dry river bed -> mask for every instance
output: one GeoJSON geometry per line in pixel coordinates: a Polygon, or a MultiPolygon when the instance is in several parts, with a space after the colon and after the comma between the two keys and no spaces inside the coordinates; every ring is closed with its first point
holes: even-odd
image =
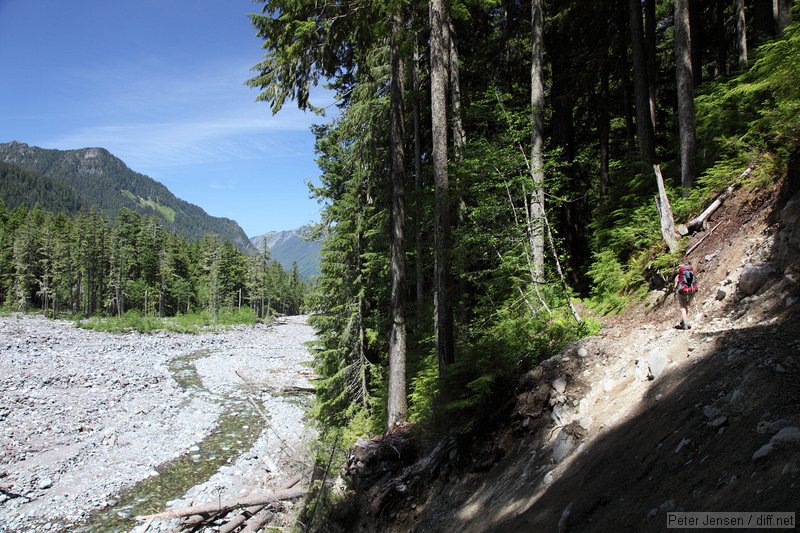
{"type": "Polygon", "coordinates": [[[310,387],[309,354],[304,343],[314,339],[305,317],[286,317],[271,325],[244,326],[192,335],[162,332],[151,334],[112,334],[78,329],[70,322],[34,316],[14,315],[0,318],[0,531],[131,530],[135,525],[134,516],[160,511],[169,506],[181,506],[233,498],[278,485],[296,474],[303,460],[305,444],[310,436],[303,417],[308,403],[307,395],[275,395],[275,391],[287,386],[310,387]]]}

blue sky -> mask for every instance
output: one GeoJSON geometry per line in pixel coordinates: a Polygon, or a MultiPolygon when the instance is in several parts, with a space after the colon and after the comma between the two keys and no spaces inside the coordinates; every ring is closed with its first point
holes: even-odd
{"type": "MultiPolygon", "coordinates": [[[[308,127],[325,119],[300,111],[290,102],[274,117],[266,103],[254,103],[258,92],[243,85],[264,53],[246,14],[259,11],[261,4],[243,0],[0,0],[0,143],[14,140],[46,148],[71,149],[95,146],[107,148],[133,169],[164,183],[176,196],[200,206],[212,215],[235,219],[249,236],[300,226],[319,217],[319,205],[308,196],[307,179],[316,181],[320,171],[314,162],[313,137],[308,127]]],[[[312,103],[326,106],[333,100],[329,93],[320,89],[312,103]]]]}

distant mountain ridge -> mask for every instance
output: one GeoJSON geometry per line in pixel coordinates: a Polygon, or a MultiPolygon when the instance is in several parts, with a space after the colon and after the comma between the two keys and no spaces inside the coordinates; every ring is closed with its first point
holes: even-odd
{"type": "Polygon", "coordinates": [[[289,270],[293,262],[297,262],[298,272],[304,280],[320,274],[321,242],[306,239],[309,230],[308,226],[303,227],[286,231],[274,231],[250,238],[251,243],[260,252],[265,242],[272,258],[279,262],[284,269],[289,270]]]}
{"type": "MultiPolygon", "coordinates": [[[[170,229],[192,241],[196,241],[208,233],[216,234],[220,239],[229,241],[245,253],[254,253],[255,249],[238,223],[231,219],[211,216],[198,206],[177,198],[166,186],[147,176],[131,170],[124,162],[103,148],[85,148],[73,150],[44,149],[15,141],[0,144],[0,161],[56,181],[47,187],[58,188],[64,186],[68,187],[83,207],[93,207],[105,212],[112,220],[122,208],[128,208],[146,215],[156,215],[170,229]]],[[[29,199],[18,203],[31,203],[29,199]]],[[[34,179],[26,176],[27,181],[34,179]]]]}

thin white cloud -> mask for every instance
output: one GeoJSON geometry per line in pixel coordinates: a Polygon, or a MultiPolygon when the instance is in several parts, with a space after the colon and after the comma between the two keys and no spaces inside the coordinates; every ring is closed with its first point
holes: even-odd
{"type": "MultiPolygon", "coordinates": [[[[66,149],[94,146],[106,147],[135,168],[150,168],[269,157],[291,157],[308,156],[307,152],[298,150],[296,140],[314,124],[326,119],[303,111],[290,104],[274,117],[265,103],[254,103],[257,92],[242,85],[248,71],[243,66],[218,65],[205,66],[202,71],[195,69],[192,73],[153,71],[146,77],[130,77],[126,72],[142,73],[142,68],[116,69],[110,72],[83,73],[83,78],[93,92],[92,109],[95,125],[78,128],[48,140],[48,147],[66,149]]],[[[322,89],[315,91],[320,104],[332,102],[332,95],[322,89]]]]}

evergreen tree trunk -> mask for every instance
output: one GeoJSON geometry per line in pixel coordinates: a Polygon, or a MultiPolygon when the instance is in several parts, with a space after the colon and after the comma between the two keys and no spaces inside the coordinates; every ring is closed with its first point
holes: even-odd
{"type": "Polygon", "coordinates": [[[645,0],[645,33],[646,55],[646,62],[648,85],[649,108],[652,127],[654,132],[656,127],[656,32],[656,9],[655,0],[645,0]]]}
{"type": "Polygon", "coordinates": [[[776,33],[778,36],[782,35],[785,29],[792,21],[791,12],[792,4],[792,0],[774,0],[775,4],[775,21],[776,33]]]}
{"type": "Polygon", "coordinates": [[[702,21],[703,11],[700,0],[689,0],[688,6],[691,49],[691,61],[694,86],[699,86],[702,82],[702,51],[705,45],[705,39],[702,21]]]}
{"type": "Polygon", "coordinates": [[[461,93],[459,71],[459,59],[457,47],[455,41],[455,32],[453,26],[452,21],[448,16],[448,37],[449,59],[449,71],[450,91],[452,110],[452,122],[454,157],[459,161],[466,142],[466,135],[463,127],[461,105],[461,93]]]}
{"type": "Polygon", "coordinates": [[[420,101],[420,84],[419,49],[418,39],[415,33],[414,44],[414,57],[412,77],[413,91],[413,110],[415,189],[415,217],[416,227],[415,246],[416,296],[417,320],[421,320],[424,304],[423,255],[423,239],[422,230],[424,226],[422,222],[423,212],[423,186],[421,154],[420,101]]]}
{"type": "Polygon", "coordinates": [[[406,329],[404,311],[403,291],[405,278],[404,226],[405,222],[405,159],[404,140],[405,136],[403,102],[404,89],[403,76],[404,69],[402,65],[399,42],[403,29],[403,20],[398,8],[393,15],[391,45],[390,116],[391,186],[391,216],[390,261],[391,285],[390,301],[391,329],[389,344],[388,423],[389,430],[397,424],[405,422],[407,411],[405,375],[406,369],[406,329]]]}
{"type": "Polygon", "coordinates": [[[748,65],[748,57],[747,38],[746,21],[744,0],[736,0],[736,15],[735,13],[738,57],[738,68],[742,70],[746,69],[748,65]]]}
{"type": "Polygon", "coordinates": [[[725,22],[725,14],[726,0],[716,0],[715,5],[715,63],[714,76],[717,77],[727,75],[728,45],[726,37],[725,22]]]}
{"type": "Polygon", "coordinates": [[[629,15],[630,21],[629,26],[631,38],[634,78],[634,87],[636,107],[636,125],[641,157],[645,162],[652,163],[655,158],[654,129],[651,119],[649,94],[643,30],[641,5],[640,0],[629,0],[629,15]]]}
{"type": "Polygon", "coordinates": [[[533,187],[529,201],[529,221],[528,236],[531,250],[533,283],[543,283],[544,275],[544,183],[543,148],[544,144],[543,118],[544,108],[544,91],[543,76],[544,72],[543,57],[544,42],[543,37],[544,25],[543,0],[532,0],[531,25],[532,50],[531,87],[532,130],[531,137],[531,175],[533,187]]]}
{"type": "MultiPolygon", "coordinates": [[[[630,66],[628,59],[628,46],[626,40],[619,38],[617,42],[616,58],[618,63],[617,70],[620,76],[621,94],[622,100],[621,104],[624,111],[625,125],[625,139],[628,148],[634,148],[636,141],[636,132],[633,115],[634,107],[632,93],[632,83],[629,76],[630,66]]],[[[615,16],[622,32],[629,26],[630,19],[627,6],[621,2],[617,2],[616,7],[615,16]]]]}
{"type": "MultiPolygon", "coordinates": [[[[455,37],[455,30],[451,19],[448,15],[449,80],[450,84],[450,95],[452,110],[451,118],[453,137],[453,152],[455,162],[462,161],[463,149],[466,144],[466,136],[462,120],[461,89],[459,71],[459,57],[455,37]]],[[[458,304],[458,317],[461,324],[466,323],[467,319],[466,314],[467,310],[463,300],[466,290],[464,278],[460,277],[457,281],[453,281],[454,293],[452,297],[454,306],[458,304]]],[[[454,224],[458,227],[463,226],[466,212],[466,205],[462,193],[463,187],[457,186],[458,196],[456,200],[456,220],[454,224]]],[[[456,258],[452,269],[457,272],[463,271],[463,258],[456,258]]]]}
{"type": "Polygon", "coordinates": [[[691,53],[690,21],[689,17],[688,0],[675,0],[675,47],[679,129],[681,156],[681,180],[685,195],[693,185],[695,169],[694,165],[696,150],[695,117],[694,106],[694,89],[692,72],[691,53]]]}
{"type": "Polygon", "coordinates": [[[755,40],[761,41],[775,36],[776,24],[776,0],[753,0],[752,5],[752,15],[751,17],[753,33],[755,40]]]}
{"type": "Polygon", "coordinates": [[[454,361],[452,302],[450,292],[450,212],[448,172],[447,121],[447,91],[449,52],[447,45],[447,16],[444,0],[432,0],[430,4],[431,56],[431,101],[433,156],[433,166],[435,186],[434,285],[434,305],[436,340],[440,375],[444,375],[445,367],[454,361]]]}
{"type": "Polygon", "coordinates": [[[609,183],[609,135],[610,131],[609,110],[609,64],[607,34],[604,30],[604,35],[602,47],[602,57],[600,65],[600,84],[598,124],[600,167],[600,194],[602,198],[607,194],[609,183]]]}

